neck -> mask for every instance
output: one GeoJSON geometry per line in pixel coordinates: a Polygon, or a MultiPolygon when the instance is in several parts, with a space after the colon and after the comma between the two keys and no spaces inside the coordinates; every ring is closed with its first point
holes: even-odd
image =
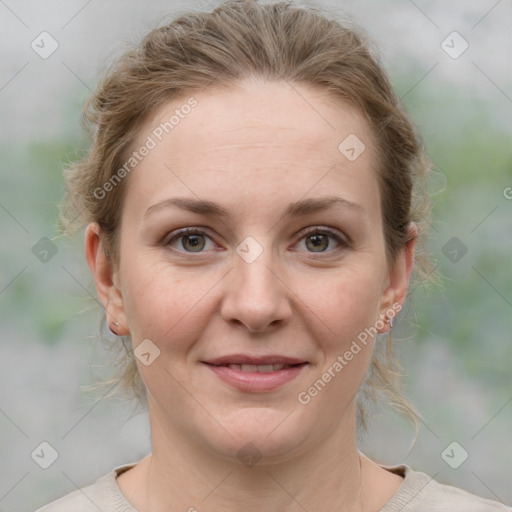
{"type": "Polygon", "coordinates": [[[273,463],[263,458],[254,465],[244,465],[241,461],[229,459],[216,454],[182,432],[170,430],[153,415],[151,423],[153,451],[134,468],[123,475],[128,475],[134,470],[131,481],[118,479],[121,489],[136,508],[142,511],[149,510],[156,512],[174,510],[200,511],[206,509],[211,512],[242,509],[248,512],[297,512],[306,510],[352,512],[363,510],[363,489],[368,486],[362,481],[371,462],[357,452],[355,415],[348,414],[335,430],[316,444],[309,446],[295,456],[273,463]]]}

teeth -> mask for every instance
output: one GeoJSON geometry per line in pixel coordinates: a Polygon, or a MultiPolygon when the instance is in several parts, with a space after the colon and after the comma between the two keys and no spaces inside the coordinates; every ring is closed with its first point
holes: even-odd
{"type": "Polygon", "coordinates": [[[273,365],[271,364],[267,364],[269,365],[258,365],[257,370],[259,372],[270,372],[274,371],[273,365]]]}
{"type": "Polygon", "coordinates": [[[258,367],[257,365],[243,364],[241,366],[241,371],[246,372],[256,372],[258,371],[258,367]]]}
{"type": "Polygon", "coordinates": [[[248,372],[257,372],[266,373],[281,370],[285,368],[288,368],[292,365],[276,364],[259,365],[241,364],[228,364],[227,366],[231,369],[239,371],[248,372]]]}

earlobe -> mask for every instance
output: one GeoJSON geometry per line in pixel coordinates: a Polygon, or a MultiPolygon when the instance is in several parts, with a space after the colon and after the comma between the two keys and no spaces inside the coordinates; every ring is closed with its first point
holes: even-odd
{"type": "Polygon", "coordinates": [[[380,315],[384,320],[385,326],[378,331],[385,334],[393,325],[393,320],[396,315],[401,310],[406,299],[408,290],[410,277],[412,272],[414,260],[414,251],[417,239],[418,230],[415,224],[411,222],[408,230],[409,240],[397,256],[393,266],[390,271],[387,288],[384,290],[380,307],[380,315]]]}
{"type": "Polygon", "coordinates": [[[125,335],[130,333],[127,327],[124,305],[120,289],[116,286],[114,277],[116,271],[115,264],[106,256],[103,245],[101,229],[98,224],[95,222],[88,225],[85,232],[85,253],[87,262],[94,280],[99,299],[103,306],[107,316],[107,320],[112,332],[118,335],[125,335]]]}

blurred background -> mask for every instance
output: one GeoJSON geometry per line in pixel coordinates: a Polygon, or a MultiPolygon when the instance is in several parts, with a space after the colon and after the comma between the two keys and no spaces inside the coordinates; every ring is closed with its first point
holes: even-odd
{"type": "MultiPolygon", "coordinates": [[[[424,416],[416,445],[408,451],[415,432],[408,423],[384,409],[377,411],[369,433],[361,438],[361,450],[383,464],[407,463],[437,480],[512,505],[511,469],[512,451],[512,277],[511,264],[512,156],[511,152],[512,104],[512,1],[341,0],[307,3],[327,8],[333,14],[351,16],[373,35],[395,86],[423,137],[435,166],[428,186],[435,204],[430,247],[442,284],[436,287],[413,286],[404,316],[398,326],[407,394],[424,416]]],[[[149,434],[146,413],[119,399],[106,398],[93,403],[80,387],[91,384],[108,358],[97,341],[100,314],[95,291],[83,254],[82,232],[71,241],[56,235],[57,205],[63,193],[62,168],[85,151],[88,141],[80,123],[82,101],[93,90],[103,68],[127,41],[137,40],[165,15],[179,14],[189,9],[210,10],[217,1],[66,0],[0,0],[0,131],[0,219],[1,241],[0,294],[0,511],[28,512],[96,479],[117,465],[140,460],[149,450],[149,434]],[[36,456],[43,451],[54,454],[51,465],[36,456]]]]}

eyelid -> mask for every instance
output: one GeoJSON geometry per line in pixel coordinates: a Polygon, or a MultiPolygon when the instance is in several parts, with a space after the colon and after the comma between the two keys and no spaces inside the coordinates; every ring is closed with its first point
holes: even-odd
{"type": "Polygon", "coordinates": [[[186,234],[198,234],[196,233],[206,234],[207,228],[202,226],[195,226],[189,227],[179,228],[171,231],[166,234],[162,239],[162,243],[167,243],[173,239],[186,234]]]}
{"type": "Polygon", "coordinates": [[[339,240],[339,242],[345,245],[350,246],[352,245],[352,241],[350,237],[343,232],[333,228],[321,226],[311,226],[300,232],[299,231],[299,235],[301,235],[301,239],[311,233],[328,234],[339,240]]]}
{"type": "Polygon", "coordinates": [[[353,243],[349,236],[339,230],[327,227],[319,226],[311,226],[298,233],[298,241],[293,245],[298,245],[306,237],[313,234],[326,235],[333,239],[337,242],[337,246],[328,250],[316,252],[312,251],[301,251],[293,248],[294,252],[305,252],[308,258],[317,259],[319,260],[331,257],[339,257],[341,253],[353,248],[353,243]]]}
{"type": "MultiPolygon", "coordinates": [[[[197,226],[193,227],[187,227],[178,229],[166,234],[162,240],[161,245],[166,246],[170,245],[171,242],[183,237],[187,235],[202,235],[208,238],[214,242],[213,238],[208,233],[208,228],[201,226],[197,226]]],[[[185,254],[194,254],[192,251],[185,254]]],[[[177,251],[181,253],[183,251],[177,251]]]]}

